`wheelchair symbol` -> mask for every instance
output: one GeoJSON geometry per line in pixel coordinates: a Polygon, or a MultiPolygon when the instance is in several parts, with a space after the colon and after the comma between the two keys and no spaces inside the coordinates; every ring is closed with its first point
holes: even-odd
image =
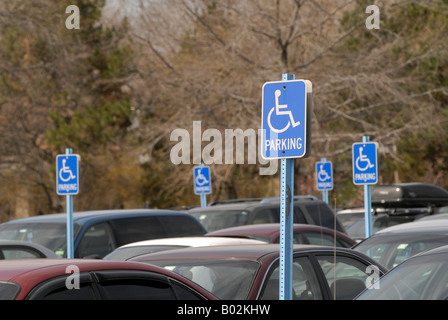
{"type": "Polygon", "coordinates": [[[69,167],[66,166],[66,159],[62,159],[62,167],[59,172],[59,178],[64,182],[68,182],[68,181],[73,179],[77,177],[72,173],[72,172],[69,167]]]}
{"type": "Polygon", "coordinates": [[[209,182],[206,178],[201,172],[202,169],[198,169],[198,173],[195,179],[196,185],[201,186],[203,186],[205,184],[209,183],[209,182]]]}
{"type": "Polygon", "coordinates": [[[365,171],[370,168],[373,168],[374,166],[375,165],[371,164],[370,160],[367,156],[363,154],[363,147],[360,147],[359,150],[359,155],[355,162],[355,164],[358,170],[363,171],[365,171]]]}
{"type": "Polygon", "coordinates": [[[319,166],[319,170],[318,175],[319,181],[325,181],[331,179],[331,177],[323,167],[325,165],[321,164],[319,166]]]}
{"type": "Polygon", "coordinates": [[[279,109],[287,109],[288,105],[280,105],[279,102],[279,98],[282,93],[279,89],[275,91],[275,107],[272,108],[269,113],[267,119],[268,124],[271,130],[277,133],[283,133],[290,127],[291,123],[293,127],[300,125],[300,121],[294,122],[294,118],[291,110],[282,111],[279,109]],[[290,122],[289,120],[285,127],[280,129],[274,128],[271,122],[271,117],[274,111],[275,108],[275,115],[278,116],[285,115],[289,116],[290,122]]]}

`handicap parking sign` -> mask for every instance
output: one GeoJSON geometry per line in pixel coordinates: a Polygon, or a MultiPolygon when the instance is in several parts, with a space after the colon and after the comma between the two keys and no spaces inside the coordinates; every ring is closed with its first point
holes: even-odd
{"type": "Polygon", "coordinates": [[[305,157],[307,153],[307,95],[311,90],[311,82],[306,80],[293,80],[289,81],[268,82],[263,85],[262,104],[262,124],[261,122],[262,133],[261,154],[264,159],[299,158],[305,157]]]}
{"type": "Polygon", "coordinates": [[[58,155],[56,158],[56,166],[57,184],[56,188],[57,194],[62,195],[74,195],[79,193],[79,162],[80,156],[75,154],[71,154],[69,155],[58,155]]]}
{"type": "Polygon", "coordinates": [[[320,190],[332,190],[333,188],[333,177],[332,162],[325,161],[327,162],[317,162],[316,165],[316,173],[317,189],[320,190]]]}
{"type": "Polygon", "coordinates": [[[200,166],[198,167],[194,167],[194,186],[195,194],[199,195],[204,194],[210,194],[211,192],[211,183],[210,168],[206,166],[200,166]]]}
{"type": "Polygon", "coordinates": [[[357,143],[353,144],[352,153],[353,178],[354,184],[360,185],[363,184],[376,184],[378,181],[378,172],[377,149],[377,144],[374,142],[365,142],[361,143],[357,143]]]}

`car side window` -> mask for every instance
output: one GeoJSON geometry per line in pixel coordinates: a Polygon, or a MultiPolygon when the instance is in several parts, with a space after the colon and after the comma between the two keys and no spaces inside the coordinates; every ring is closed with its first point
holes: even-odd
{"type": "Polygon", "coordinates": [[[82,284],[79,288],[75,289],[68,289],[65,287],[60,288],[50,292],[41,298],[41,300],[95,300],[95,296],[92,288],[90,285],[82,284]]]}
{"type": "Polygon", "coordinates": [[[280,221],[280,217],[279,210],[278,210],[271,208],[264,208],[262,209],[257,211],[255,215],[252,223],[254,224],[273,223],[277,223],[280,221]]]}
{"type": "Polygon", "coordinates": [[[202,227],[199,222],[197,222],[194,218],[186,216],[173,216],[167,215],[158,217],[159,221],[161,222],[164,227],[166,233],[166,237],[186,236],[199,235],[203,235],[205,231],[202,227]]]}
{"type": "Polygon", "coordinates": [[[334,246],[334,237],[328,234],[326,234],[318,232],[305,232],[304,236],[307,238],[309,244],[318,245],[330,246],[334,246]]]}
{"type": "Polygon", "coordinates": [[[9,246],[1,249],[0,250],[0,259],[24,259],[39,258],[43,258],[44,256],[37,251],[31,248],[25,248],[17,246],[9,246]]]}
{"type": "Polygon", "coordinates": [[[106,221],[101,223],[95,224],[89,227],[84,234],[77,249],[77,253],[79,257],[83,258],[87,257],[96,258],[102,258],[109,253],[114,250],[117,246],[112,230],[110,226],[106,221]]]}
{"type": "MultiPolygon", "coordinates": [[[[293,260],[293,291],[292,295],[294,300],[322,300],[322,294],[316,275],[308,258],[309,257],[295,257],[293,260]]],[[[263,300],[279,300],[279,267],[278,262],[273,267],[265,281],[260,298],[263,300]]]]}
{"type": "Polygon", "coordinates": [[[106,300],[176,300],[176,297],[172,288],[168,283],[155,280],[145,279],[112,279],[114,280],[102,281],[101,286],[106,300]]]}
{"type": "Polygon", "coordinates": [[[89,273],[81,273],[79,279],[79,288],[68,288],[66,283],[68,275],[54,277],[39,284],[29,292],[26,298],[28,300],[94,300],[98,297],[95,293],[93,286],[93,279],[89,273]]]}
{"type": "Polygon", "coordinates": [[[366,281],[370,274],[367,269],[367,265],[355,259],[345,256],[322,255],[316,257],[325,275],[333,299],[338,300],[353,300],[360,292],[366,288],[366,281]]]}
{"type": "Polygon", "coordinates": [[[154,217],[128,218],[111,220],[110,222],[116,234],[117,240],[119,246],[133,242],[139,241],[166,237],[163,226],[155,215],[154,217]]]}
{"type": "Polygon", "coordinates": [[[294,207],[294,223],[307,224],[309,223],[305,217],[305,216],[301,209],[296,204],[294,207]]]}

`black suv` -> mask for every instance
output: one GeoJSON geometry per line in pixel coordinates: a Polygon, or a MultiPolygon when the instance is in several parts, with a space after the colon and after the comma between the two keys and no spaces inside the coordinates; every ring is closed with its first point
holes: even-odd
{"type": "MultiPolygon", "coordinates": [[[[257,198],[255,199],[240,199],[220,201],[214,202],[205,207],[190,209],[188,213],[196,217],[209,232],[225,228],[243,225],[269,223],[280,223],[280,198],[267,198],[261,199],[257,198]]],[[[322,226],[340,231],[345,233],[345,230],[327,203],[312,196],[294,196],[294,223],[310,224],[322,226]]]]}

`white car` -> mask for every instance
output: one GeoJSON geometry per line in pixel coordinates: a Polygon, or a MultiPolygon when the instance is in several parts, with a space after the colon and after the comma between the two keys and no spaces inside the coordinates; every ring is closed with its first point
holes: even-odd
{"type": "Polygon", "coordinates": [[[227,245],[250,244],[266,244],[266,242],[259,240],[242,238],[228,237],[204,237],[199,236],[195,237],[186,237],[164,238],[136,242],[124,245],[116,249],[104,257],[105,260],[112,260],[125,261],[137,256],[150,253],[167,250],[191,247],[201,247],[208,246],[227,245]]]}

